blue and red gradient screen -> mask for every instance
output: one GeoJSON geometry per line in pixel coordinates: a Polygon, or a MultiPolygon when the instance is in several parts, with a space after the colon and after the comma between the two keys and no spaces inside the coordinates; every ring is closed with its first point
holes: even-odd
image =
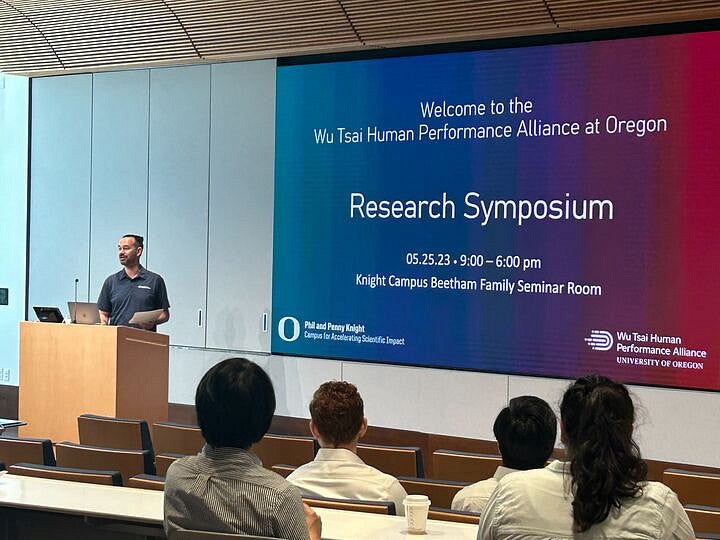
{"type": "Polygon", "coordinates": [[[688,34],[396,58],[278,67],[273,282],[273,353],[572,378],[594,371],[632,383],[720,390],[720,317],[714,312],[720,301],[720,99],[716,98],[720,82],[720,31],[688,34]]]}

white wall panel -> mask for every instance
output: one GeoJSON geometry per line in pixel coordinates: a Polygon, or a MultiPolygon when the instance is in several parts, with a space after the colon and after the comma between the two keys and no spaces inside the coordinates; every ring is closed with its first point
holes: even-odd
{"type": "Polygon", "coordinates": [[[638,420],[636,436],[644,458],[669,461],[716,467],[720,467],[720,393],[702,392],[634,386],[630,389],[636,404],[638,420]]]}
{"type": "Polygon", "coordinates": [[[341,375],[340,362],[314,359],[251,354],[176,347],[170,347],[169,401],[173,403],[194,404],[195,390],[203,375],[208,369],[224,359],[233,356],[240,356],[250,359],[265,369],[273,382],[276,394],[276,415],[309,418],[308,406],[313,393],[321,383],[330,380],[339,380],[341,375]]]}
{"type": "Polygon", "coordinates": [[[208,312],[207,347],[266,352],[270,351],[270,333],[263,328],[263,313],[267,313],[269,328],[271,300],[275,111],[275,60],[212,65],[212,92],[210,174],[210,197],[208,271],[208,312]]]}
{"type": "MultiPolygon", "coordinates": [[[[149,70],[128,71],[93,74],[92,168],[90,258],[90,300],[96,301],[105,277],[121,268],[117,256],[117,241],[123,234],[138,234],[146,237],[147,214],[149,92],[149,70]]],[[[147,259],[143,255],[142,264],[147,259]]]]}
{"type": "Polygon", "coordinates": [[[410,367],[390,366],[356,362],[343,362],[343,379],[357,385],[364,399],[366,416],[371,425],[473,438],[492,439],[492,419],[507,403],[507,376],[502,375],[410,367]]]}
{"type": "Polygon", "coordinates": [[[30,225],[29,305],[59,306],[67,317],[67,301],[74,298],[74,279],[78,279],[79,300],[87,300],[89,273],[89,255],[92,75],[73,75],[34,79],[32,85],[31,180],[30,225]]]}
{"type": "Polygon", "coordinates": [[[205,323],[207,256],[208,192],[210,95],[210,66],[151,69],[150,85],[149,207],[148,205],[147,268],[164,276],[168,291],[171,319],[160,329],[170,335],[170,343],[177,345],[205,346],[205,323]]]}
{"type": "Polygon", "coordinates": [[[25,318],[25,296],[26,268],[25,263],[27,208],[27,177],[29,90],[29,78],[0,74],[0,195],[0,279],[0,287],[8,288],[8,305],[0,305],[0,384],[18,385],[18,322],[25,318]]]}

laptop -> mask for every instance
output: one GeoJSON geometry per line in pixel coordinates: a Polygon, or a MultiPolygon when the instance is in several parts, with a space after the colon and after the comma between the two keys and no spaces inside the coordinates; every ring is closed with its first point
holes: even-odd
{"type": "Polygon", "coordinates": [[[70,317],[72,322],[78,324],[98,324],[100,321],[97,304],[93,302],[68,302],[68,306],[70,317]]]}
{"type": "Polygon", "coordinates": [[[39,321],[44,322],[59,323],[63,322],[64,318],[60,311],[57,307],[50,307],[34,306],[33,309],[39,321]]]}

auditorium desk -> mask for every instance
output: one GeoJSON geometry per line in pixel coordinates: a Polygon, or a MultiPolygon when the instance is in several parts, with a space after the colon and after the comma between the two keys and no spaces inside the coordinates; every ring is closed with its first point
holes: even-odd
{"type": "MultiPolygon", "coordinates": [[[[0,539],[52,538],[56,539],[73,538],[119,540],[135,540],[145,538],[164,538],[162,527],[162,492],[122,487],[103,486],[19,476],[0,474],[0,539]]],[[[317,509],[323,523],[323,538],[342,540],[415,538],[472,540],[476,538],[478,526],[429,520],[427,535],[408,535],[404,518],[325,509],[317,509]]]]}

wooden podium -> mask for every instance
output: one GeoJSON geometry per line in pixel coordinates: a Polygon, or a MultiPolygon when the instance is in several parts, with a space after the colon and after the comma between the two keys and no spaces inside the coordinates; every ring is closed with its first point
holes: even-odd
{"type": "Polygon", "coordinates": [[[144,419],[150,423],[168,420],[168,362],[169,340],[167,335],[127,327],[31,322],[20,322],[19,398],[19,417],[28,424],[20,428],[19,435],[25,437],[49,438],[54,442],[70,441],[78,442],[77,416],[86,413],[125,418],[144,419]]]}

